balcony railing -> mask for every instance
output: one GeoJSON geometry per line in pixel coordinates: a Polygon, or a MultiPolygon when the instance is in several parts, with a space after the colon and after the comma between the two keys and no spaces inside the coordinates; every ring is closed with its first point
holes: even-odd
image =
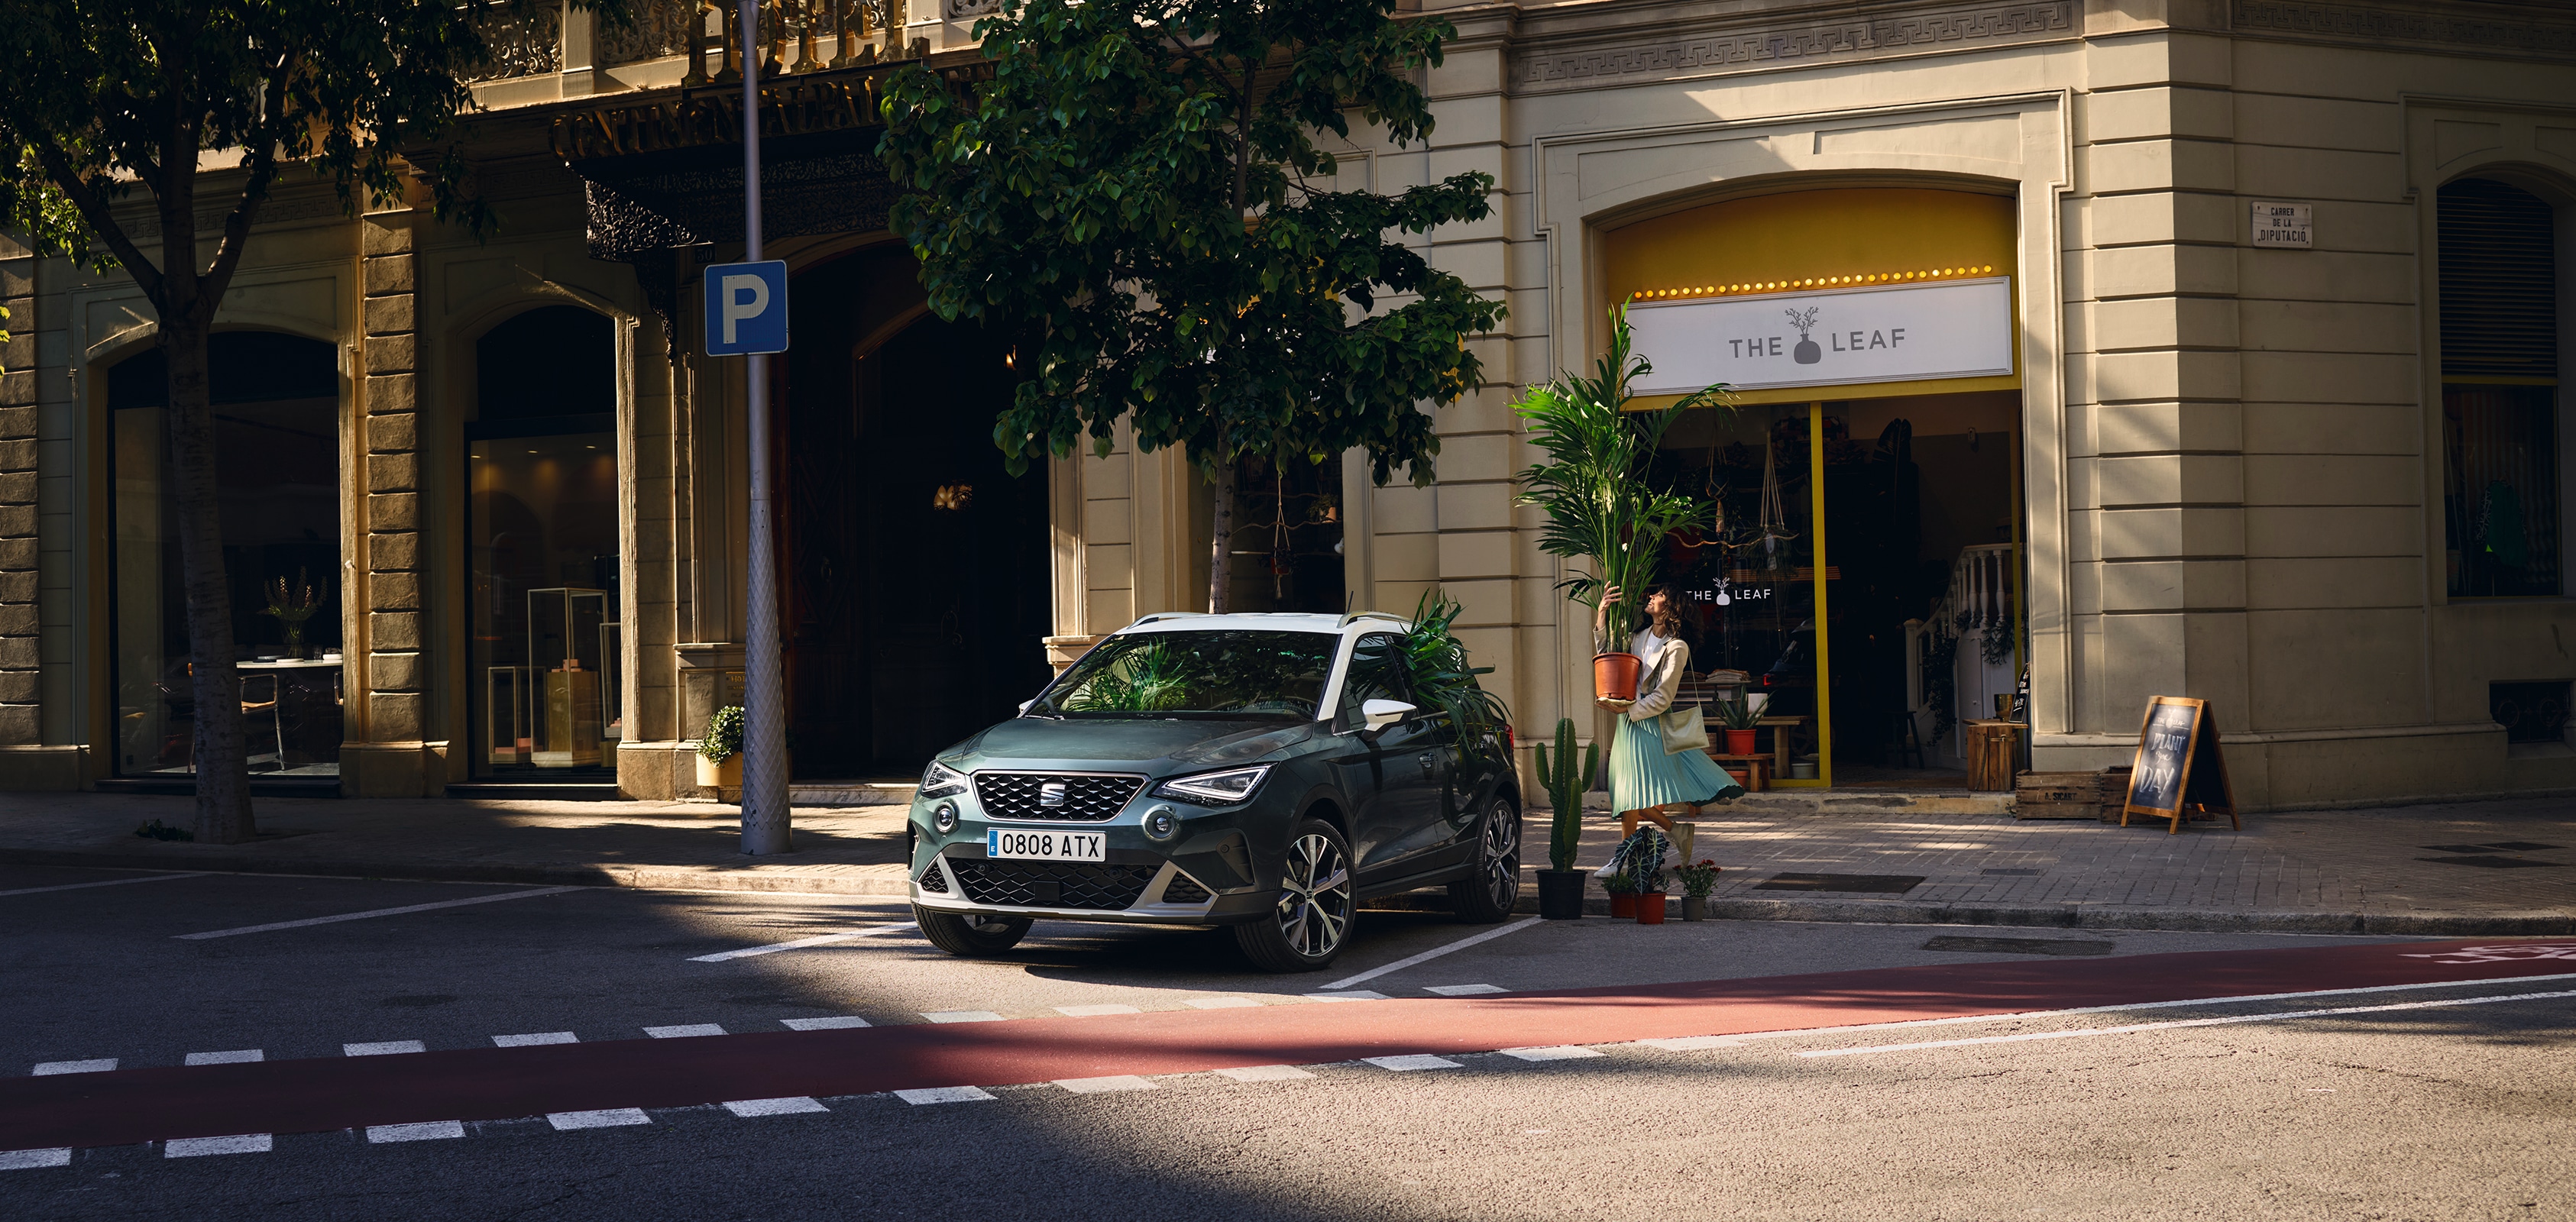
{"type": "MultiPolygon", "coordinates": [[[[789,75],[917,57],[927,51],[923,40],[905,38],[906,0],[642,0],[632,24],[618,28],[596,22],[590,11],[559,4],[493,12],[483,30],[492,55],[484,68],[471,76],[483,106],[502,107],[635,89],[738,83],[743,53],[738,43],[742,2],[759,3],[758,51],[763,75],[789,75]]],[[[960,21],[998,10],[998,0],[939,0],[941,17],[960,21]]]]}

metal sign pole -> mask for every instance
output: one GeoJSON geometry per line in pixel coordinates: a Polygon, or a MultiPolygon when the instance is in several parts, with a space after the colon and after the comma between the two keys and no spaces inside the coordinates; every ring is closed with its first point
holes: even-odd
{"type": "MultiPolygon", "coordinates": [[[[741,800],[741,852],[756,855],[791,852],[791,834],[775,575],[771,457],[771,422],[765,353],[747,356],[747,423],[750,496],[744,739],[745,764],[741,800]]],[[[744,180],[746,262],[762,261],[762,237],[759,135],[760,0],[741,0],[740,44],[742,48],[744,180]]]]}

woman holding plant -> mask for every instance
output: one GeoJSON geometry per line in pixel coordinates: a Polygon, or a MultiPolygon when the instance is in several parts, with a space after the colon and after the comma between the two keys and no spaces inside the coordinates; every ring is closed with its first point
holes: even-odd
{"type": "MultiPolygon", "coordinates": [[[[1644,602],[1649,624],[1630,639],[1629,650],[1644,660],[1637,700],[1623,707],[1613,700],[1596,702],[1620,714],[1608,765],[1613,809],[1619,812],[1623,836],[1633,836],[1642,817],[1671,832],[1676,806],[1696,817],[1701,806],[1740,796],[1744,789],[1700,747],[1668,752],[1664,739],[1663,715],[1670,711],[1690,659],[1690,647],[1683,637],[1678,589],[1668,584],[1652,592],[1644,602]]],[[[1596,634],[1607,634],[1608,607],[1620,601],[1620,588],[1609,586],[1596,613],[1596,634]]]]}

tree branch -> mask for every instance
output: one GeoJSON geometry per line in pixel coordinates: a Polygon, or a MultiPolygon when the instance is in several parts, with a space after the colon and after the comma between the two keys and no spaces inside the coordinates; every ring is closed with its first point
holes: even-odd
{"type": "Polygon", "coordinates": [[[202,287],[200,309],[211,315],[212,303],[219,302],[245,250],[255,216],[276,176],[278,141],[272,137],[284,123],[286,84],[298,59],[293,53],[284,54],[265,80],[263,115],[255,141],[248,150],[248,174],[239,202],[226,219],[222,241],[202,287]]]}
{"type": "Polygon", "coordinates": [[[158,269],[138,248],[115,219],[106,202],[80,177],[68,154],[49,140],[39,140],[34,147],[38,158],[55,184],[80,212],[87,223],[125,267],[156,307],[161,307],[163,278],[158,269]]]}

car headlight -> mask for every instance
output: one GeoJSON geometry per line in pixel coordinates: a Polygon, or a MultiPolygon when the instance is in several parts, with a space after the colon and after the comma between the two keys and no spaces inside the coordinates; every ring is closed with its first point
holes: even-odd
{"type": "Polygon", "coordinates": [[[921,779],[918,796],[922,798],[935,798],[952,796],[964,793],[968,785],[968,777],[934,759],[929,765],[921,779]]]}
{"type": "Polygon", "coordinates": [[[1269,765],[1251,767],[1172,778],[1161,782],[1152,791],[1155,796],[1176,799],[1204,806],[1222,806],[1238,804],[1249,799],[1270,769],[1269,765]]]}

